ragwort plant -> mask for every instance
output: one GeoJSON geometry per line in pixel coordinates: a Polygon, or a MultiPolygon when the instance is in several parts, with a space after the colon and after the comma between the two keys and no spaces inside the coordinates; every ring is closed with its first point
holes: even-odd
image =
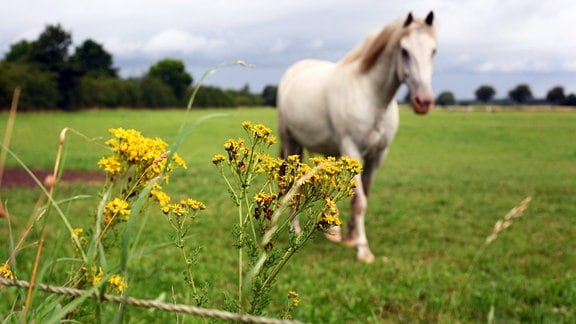
{"type": "MultiPolygon", "coordinates": [[[[86,294],[79,297],[57,298],[55,305],[52,301],[42,303],[39,308],[53,309],[53,313],[34,310],[28,315],[30,291],[20,319],[24,321],[28,319],[59,321],[63,319],[95,321],[109,320],[102,299],[98,298],[92,303],[85,303],[86,299],[95,293],[101,295],[108,293],[128,294],[130,278],[129,260],[134,257],[141,233],[134,233],[135,220],[151,211],[150,205],[164,214],[173,231],[171,235],[174,246],[178,248],[184,265],[184,280],[191,289],[195,305],[200,306],[205,303],[204,287],[198,288],[193,275],[194,254],[199,250],[186,245],[186,239],[198,211],[207,208],[202,202],[189,198],[173,202],[163,189],[169,182],[171,172],[177,167],[187,168],[185,162],[174,152],[170,152],[167,143],[158,138],[147,138],[135,129],[111,128],[112,138],[105,142],[111,154],[100,159],[97,164],[106,174],[106,179],[97,208],[93,211],[94,221],[90,228],[73,227],[51,194],[57,179],[53,179],[49,192],[36,180],[49,200],[41,216],[53,206],[70,232],[70,238],[74,247],[66,286],[86,290],[86,294]]],[[[238,252],[238,297],[234,311],[259,315],[270,302],[270,292],[275,279],[289,260],[315,233],[324,231],[341,224],[336,206],[337,201],[352,194],[356,184],[352,178],[361,172],[361,165],[354,159],[313,158],[311,166],[301,162],[299,156],[291,156],[284,160],[266,155],[265,150],[276,141],[269,128],[244,121],[242,125],[249,139],[228,140],[224,145],[227,156],[217,155],[211,161],[218,166],[238,209],[238,222],[235,227],[238,252]],[[295,233],[289,225],[299,215],[305,220],[301,232],[295,233]],[[287,233],[289,239],[283,243],[281,236],[287,233]]],[[[300,302],[298,294],[291,290],[288,294],[288,302],[281,316],[288,319],[300,302]]],[[[171,148],[175,151],[192,128],[203,120],[202,118],[188,127],[183,124],[178,138],[171,148]]],[[[16,278],[8,259],[0,268],[0,276],[10,279],[16,278]]],[[[84,135],[71,129],[66,129],[62,132],[55,170],[60,170],[59,165],[66,131],[71,130],[87,140],[84,135]]],[[[114,322],[123,321],[125,305],[120,305],[114,316],[114,322]]],[[[204,74],[203,78],[217,70],[218,66],[204,74]]],[[[189,110],[196,94],[197,87],[188,105],[189,110]]],[[[242,61],[231,63],[245,65],[242,61]]]]}
{"type": "MultiPolygon", "coordinates": [[[[129,274],[127,263],[131,255],[130,250],[137,245],[138,237],[131,232],[134,219],[144,214],[147,206],[151,204],[166,215],[171,225],[175,228],[174,243],[183,250],[182,238],[189,227],[188,215],[205,208],[204,204],[191,198],[172,203],[170,197],[162,190],[169,182],[171,172],[177,167],[186,168],[186,164],[177,153],[171,154],[168,150],[168,144],[159,138],[146,138],[138,131],[131,129],[113,128],[109,130],[113,137],[104,143],[109,147],[111,154],[100,159],[98,166],[106,172],[106,178],[93,227],[89,229],[75,228],[70,236],[77,246],[76,251],[81,251],[86,256],[80,266],[71,271],[71,286],[78,288],[87,289],[103,283],[99,288],[101,292],[113,292],[121,294],[128,288],[129,274]]],[[[195,287],[192,283],[193,293],[197,295],[195,287]]],[[[186,282],[194,282],[190,279],[186,282]]]]}
{"type": "MultiPolygon", "coordinates": [[[[290,156],[285,160],[272,157],[264,152],[276,141],[268,127],[245,122],[241,125],[247,133],[247,139],[229,140],[224,143],[225,155],[217,155],[211,160],[218,168],[238,209],[238,221],[234,229],[238,252],[238,298],[232,310],[256,315],[261,314],[270,302],[270,293],[275,279],[290,259],[315,233],[325,231],[340,223],[336,201],[353,194],[356,184],[352,178],[362,170],[358,161],[347,158],[311,158],[311,165],[301,162],[298,156],[290,156]],[[289,224],[299,215],[303,220],[302,232],[296,234],[289,224]]],[[[172,228],[172,243],[178,249],[184,265],[184,281],[190,287],[195,307],[206,303],[205,286],[199,288],[194,278],[194,261],[197,248],[188,246],[186,240],[197,213],[206,208],[204,203],[191,198],[174,201],[163,189],[169,182],[172,171],[177,167],[187,168],[177,153],[170,152],[167,144],[159,138],[147,138],[134,129],[111,128],[111,138],[105,142],[111,154],[100,159],[98,165],[107,175],[101,194],[101,198],[93,213],[94,221],[89,228],[74,227],[63,213],[62,218],[70,232],[70,238],[74,247],[66,286],[88,291],[84,296],[64,298],[57,309],[51,314],[32,313],[38,321],[50,316],[48,321],[69,320],[96,321],[109,320],[103,300],[97,299],[92,303],[84,302],[92,293],[129,295],[130,271],[129,262],[135,255],[134,251],[139,245],[139,234],[134,230],[135,222],[150,213],[162,213],[172,228]]],[[[290,290],[285,308],[279,316],[289,318],[300,302],[299,294],[290,290]]],[[[11,279],[16,277],[7,260],[0,268],[0,276],[11,279]]],[[[122,321],[125,305],[120,305],[114,321],[122,321]]],[[[53,207],[60,210],[56,201],[49,199],[53,207]]]]}
{"type": "MultiPolygon", "coordinates": [[[[302,163],[299,156],[293,155],[284,159],[272,157],[266,153],[267,148],[275,142],[270,129],[260,124],[254,125],[250,122],[243,122],[242,126],[247,133],[248,141],[241,138],[237,140],[229,139],[224,144],[225,155],[219,154],[213,157],[212,162],[217,166],[237,208],[237,223],[234,231],[238,250],[238,297],[235,311],[246,312],[257,315],[261,314],[270,301],[271,288],[278,274],[290,259],[315,233],[326,231],[341,224],[336,203],[341,199],[352,195],[356,184],[353,177],[361,172],[361,164],[356,160],[345,157],[340,159],[317,157],[311,158],[311,165],[302,163]],[[300,233],[295,232],[290,225],[297,217],[301,217],[304,224],[300,233]],[[288,242],[282,242],[282,235],[288,233],[288,242]]],[[[296,292],[291,292],[292,303],[288,307],[283,316],[287,318],[299,302],[296,292]]]]}

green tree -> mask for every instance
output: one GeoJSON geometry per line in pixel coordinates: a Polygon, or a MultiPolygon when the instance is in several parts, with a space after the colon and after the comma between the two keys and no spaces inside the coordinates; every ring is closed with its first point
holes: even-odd
{"type": "Polygon", "coordinates": [[[487,85],[482,85],[475,91],[475,95],[477,100],[483,103],[487,103],[493,99],[496,93],[495,89],[491,86],[487,85]]]}
{"type": "Polygon", "coordinates": [[[576,94],[570,93],[566,98],[563,103],[563,105],[570,106],[576,106],[576,94]]]}
{"type": "Polygon", "coordinates": [[[271,106],[275,107],[277,103],[277,86],[269,85],[268,85],[263,89],[262,96],[262,100],[264,105],[271,106]]]}
{"type": "Polygon", "coordinates": [[[30,52],[29,61],[32,63],[38,64],[41,68],[58,73],[62,72],[69,57],[69,48],[72,43],[72,38],[71,34],[67,32],[59,25],[48,25],[36,41],[33,41],[30,47],[30,52]]]}
{"type": "Polygon", "coordinates": [[[224,91],[228,97],[232,98],[235,106],[239,106],[248,107],[258,106],[262,104],[262,99],[260,95],[253,94],[249,92],[249,86],[245,85],[242,89],[238,90],[232,89],[228,89],[224,91]]]}
{"type": "Polygon", "coordinates": [[[72,37],[70,33],[65,31],[60,25],[48,25],[44,31],[40,34],[39,38],[31,43],[29,58],[29,62],[44,70],[52,72],[57,74],[58,82],[58,87],[60,94],[60,99],[59,106],[65,109],[70,109],[71,105],[74,100],[75,93],[81,74],[74,66],[69,63],[69,48],[72,43],[72,37]]]}
{"type": "Polygon", "coordinates": [[[448,91],[445,91],[441,92],[436,100],[436,103],[441,106],[454,105],[456,102],[455,98],[452,92],[448,91]]]}
{"type": "MultiPolygon", "coordinates": [[[[194,103],[194,107],[198,107],[202,108],[209,107],[234,107],[235,105],[234,100],[229,96],[221,89],[217,87],[205,86],[201,86],[198,91],[195,98],[194,103]]],[[[191,95],[192,90],[190,90],[191,95]]]]}
{"type": "Polygon", "coordinates": [[[560,86],[556,86],[549,90],[547,94],[546,99],[549,103],[557,104],[561,104],[566,100],[566,96],[564,92],[564,88],[560,86]]]}
{"type": "Polygon", "coordinates": [[[193,81],[192,76],[186,72],[184,63],[182,61],[174,59],[164,59],[151,66],[147,75],[148,78],[154,78],[159,80],[165,84],[171,89],[175,97],[179,103],[183,103],[188,98],[185,98],[186,91],[193,81]]]}
{"type": "Polygon", "coordinates": [[[31,43],[26,40],[22,40],[10,46],[10,50],[6,53],[5,57],[5,61],[10,62],[26,62],[30,60],[31,43]]]}
{"type": "Polygon", "coordinates": [[[158,78],[150,77],[146,77],[141,80],[140,87],[141,85],[142,102],[141,102],[143,106],[151,108],[156,108],[160,107],[173,106],[177,105],[177,98],[175,97],[173,89],[166,83],[158,78]]]}
{"type": "Polygon", "coordinates": [[[87,75],[95,77],[117,77],[117,72],[113,65],[112,55],[105,50],[102,45],[99,44],[92,40],[88,39],[83,42],[80,46],[76,47],[75,53],[70,58],[71,63],[74,64],[83,75],[87,75]]]}
{"type": "Polygon", "coordinates": [[[42,70],[38,67],[30,64],[6,62],[0,62],[0,108],[7,109],[10,107],[14,88],[18,86],[22,88],[19,104],[20,110],[52,109],[57,108],[60,101],[60,93],[58,89],[57,74],[42,70]]]}
{"type": "Polygon", "coordinates": [[[533,98],[533,96],[530,87],[526,84],[519,84],[517,87],[509,91],[509,98],[515,102],[520,104],[528,102],[529,100],[533,98]]]}

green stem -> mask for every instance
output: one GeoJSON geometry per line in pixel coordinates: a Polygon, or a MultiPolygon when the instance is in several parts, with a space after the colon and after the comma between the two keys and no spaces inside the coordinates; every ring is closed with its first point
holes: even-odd
{"type": "Polygon", "coordinates": [[[243,309],[243,277],[242,273],[243,265],[243,246],[244,234],[243,217],[241,201],[240,198],[236,203],[238,204],[239,238],[238,237],[239,242],[238,251],[238,298],[240,313],[242,313],[243,309]]]}
{"type": "MultiPolygon", "coordinates": [[[[306,236],[300,239],[297,239],[296,245],[289,247],[283,255],[281,259],[272,270],[260,288],[259,293],[258,291],[258,296],[262,296],[267,286],[271,284],[271,283],[275,278],[284,266],[295,253],[311,236],[315,232],[314,228],[307,233],[305,233],[306,236]]],[[[253,303],[253,307],[258,303],[253,303]]]]}
{"type": "Polygon", "coordinates": [[[186,270],[188,279],[192,288],[194,294],[197,294],[197,290],[194,282],[194,278],[191,269],[191,263],[188,257],[187,257],[183,242],[183,240],[180,236],[180,232],[179,235],[179,241],[181,253],[184,261],[186,265],[186,270]]]}

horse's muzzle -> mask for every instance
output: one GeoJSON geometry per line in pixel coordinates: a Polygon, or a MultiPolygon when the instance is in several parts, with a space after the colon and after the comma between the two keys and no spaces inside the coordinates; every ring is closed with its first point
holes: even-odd
{"type": "Polygon", "coordinates": [[[411,104],[415,113],[418,114],[426,114],[434,105],[434,98],[431,96],[420,96],[416,95],[411,98],[411,104]]]}

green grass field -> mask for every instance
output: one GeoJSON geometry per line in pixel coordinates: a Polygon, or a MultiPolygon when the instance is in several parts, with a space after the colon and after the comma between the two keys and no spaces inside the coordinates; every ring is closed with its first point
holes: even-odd
{"type": "MultiPolygon", "coordinates": [[[[400,130],[389,155],[373,184],[366,221],[371,246],[378,259],[371,265],[356,263],[354,250],[318,238],[297,254],[277,279],[269,314],[276,314],[285,303],[287,290],[296,290],[302,302],[294,312],[294,319],[314,323],[419,322],[483,322],[493,319],[499,322],[537,322],[572,323],[576,321],[576,121],[575,112],[452,112],[436,110],[424,117],[402,110],[400,130]],[[483,245],[496,222],[528,195],[533,199],[525,212],[488,247],[483,245]]],[[[235,293],[236,254],[232,234],[235,210],[222,181],[210,160],[213,155],[223,152],[223,141],[244,135],[239,124],[244,120],[265,124],[276,130],[276,110],[263,108],[246,110],[150,111],[109,110],[72,113],[23,114],[17,117],[10,147],[29,168],[51,169],[55,159],[60,129],[70,127],[101,143],[110,136],[106,130],[111,127],[135,128],[150,137],[160,137],[169,142],[174,140],[183,122],[192,122],[201,116],[223,113],[227,115],[208,119],[191,131],[179,151],[190,167],[172,176],[170,192],[175,196],[190,196],[205,202],[208,208],[201,214],[190,239],[191,244],[202,247],[196,268],[197,280],[208,283],[208,306],[219,308],[225,303],[225,292],[235,293]]],[[[173,288],[178,303],[188,303],[190,296],[183,282],[181,264],[169,242],[167,221],[154,214],[143,220],[143,255],[130,263],[130,295],[139,298],[161,298],[170,303],[173,288]]],[[[62,258],[72,251],[68,233],[58,217],[52,213],[47,215],[47,234],[40,269],[42,282],[58,285],[65,283],[67,265],[62,258]]],[[[40,189],[13,188],[0,190],[0,196],[14,219],[11,241],[6,219],[0,219],[0,263],[8,257],[11,243],[17,240],[34,209],[40,189]]],[[[55,193],[59,200],[81,194],[92,198],[74,200],[62,206],[74,226],[84,226],[91,222],[99,197],[99,187],[67,183],[55,193]]],[[[96,162],[107,151],[81,137],[68,132],[64,162],[65,170],[97,170],[96,162]]],[[[19,279],[26,280],[30,275],[40,230],[36,227],[17,257],[15,271],[19,279]]],[[[175,314],[128,308],[127,319],[132,322],[152,321],[175,322],[175,314]]],[[[16,288],[1,287],[0,316],[10,313],[16,288]]],[[[32,305],[39,305],[47,295],[38,292],[32,305]]],[[[4,134],[7,117],[0,115],[0,132],[4,134]]],[[[6,167],[20,167],[15,160],[9,156],[6,167]]],[[[342,215],[348,215],[347,206],[342,205],[342,215]]],[[[114,305],[105,309],[113,314],[114,305]]]]}

